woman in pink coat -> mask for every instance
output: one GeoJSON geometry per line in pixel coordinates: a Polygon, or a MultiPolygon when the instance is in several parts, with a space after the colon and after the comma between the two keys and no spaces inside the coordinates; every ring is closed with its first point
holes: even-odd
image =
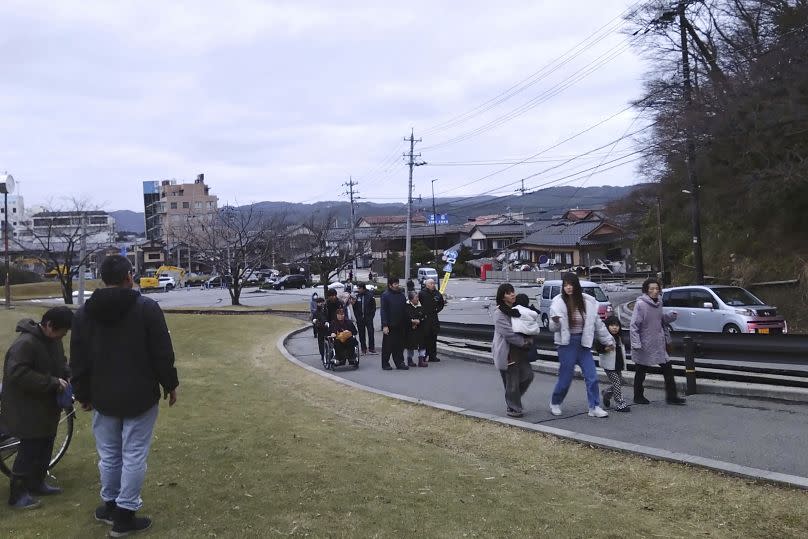
{"type": "Polygon", "coordinates": [[[660,366],[665,380],[666,400],[667,404],[684,405],[686,400],[678,397],[672,367],[668,357],[670,341],[670,331],[668,324],[676,319],[676,313],[663,314],[660,281],[654,278],[645,279],[642,288],[643,295],[637,299],[630,324],[631,358],[636,366],[634,382],[634,404],[649,404],[649,400],[644,395],[643,383],[649,367],[660,366]]]}

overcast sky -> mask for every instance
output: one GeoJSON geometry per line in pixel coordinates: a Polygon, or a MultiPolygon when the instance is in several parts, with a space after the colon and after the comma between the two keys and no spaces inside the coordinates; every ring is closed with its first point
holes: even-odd
{"type": "MultiPolygon", "coordinates": [[[[353,174],[363,199],[381,201],[406,200],[407,170],[401,157],[411,127],[423,141],[415,146],[429,165],[415,168],[415,195],[429,196],[432,178],[439,196],[510,193],[525,176],[525,188],[534,188],[592,166],[611,167],[631,158],[632,141],[625,141],[613,148],[607,143],[645,125],[631,109],[579,137],[518,166],[472,183],[509,165],[442,166],[438,164],[520,160],[548,148],[623,109],[640,95],[644,65],[633,48],[623,51],[618,17],[634,2],[623,0],[572,2],[559,0],[366,2],[362,1],[188,1],[155,2],[104,0],[60,1],[2,0],[0,14],[3,21],[0,85],[0,169],[14,175],[29,206],[62,195],[88,197],[105,209],[143,210],[141,181],[159,179],[191,180],[201,171],[221,202],[344,200],[341,184],[353,174]],[[466,114],[548,65],[541,79],[483,113],[466,114]],[[537,105],[514,118],[461,141],[442,145],[517,110],[528,102],[537,105]],[[561,65],[557,59],[605,25],[604,39],[578,49],[582,54],[561,65]],[[586,158],[565,164],[561,160],[606,145],[586,158]],[[575,77],[587,74],[587,66],[600,67],[575,83],[575,77]],[[433,129],[457,117],[464,122],[433,129]],[[544,99],[562,84],[559,95],[544,99]]],[[[587,173],[557,182],[578,185],[624,185],[638,182],[635,162],[589,177],[587,173]]]]}

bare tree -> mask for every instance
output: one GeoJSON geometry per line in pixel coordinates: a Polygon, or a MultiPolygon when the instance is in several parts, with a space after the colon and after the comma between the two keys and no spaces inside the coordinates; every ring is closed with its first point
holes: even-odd
{"type": "Polygon", "coordinates": [[[346,229],[340,229],[335,226],[336,212],[332,211],[325,214],[314,214],[304,223],[298,227],[297,234],[302,239],[296,242],[302,248],[303,252],[298,254],[299,259],[304,257],[309,260],[312,273],[318,274],[325,290],[332,279],[342,271],[351,266],[357,255],[350,250],[350,232],[346,229]]]}
{"type": "Polygon", "coordinates": [[[240,207],[225,207],[214,213],[189,218],[186,223],[182,241],[189,246],[198,262],[211,267],[226,282],[232,305],[240,305],[240,298],[248,272],[259,267],[269,260],[281,234],[284,217],[279,215],[267,216],[251,205],[240,207]]]}
{"type": "Polygon", "coordinates": [[[73,278],[77,273],[77,268],[86,265],[94,256],[114,243],[114,227],[110,226],[109,217],[106,212],[97,210],[88,199],[71,198],[61,203],[52,203],[48,205],[47,210],[34,215],[28,228],[15,238],[15,243],[41,262],[44,266],[54,268],[60,283],[63,298],[66,304],[73,304],[73,278]]]}

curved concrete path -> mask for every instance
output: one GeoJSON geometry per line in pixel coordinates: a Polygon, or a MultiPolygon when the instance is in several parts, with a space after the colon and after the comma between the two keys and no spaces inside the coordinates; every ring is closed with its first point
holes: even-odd
{"type": "Polygon", "coordinates": [[[713,395],[697,395],[689,397],[687,407],[666,406],[661,390],[646,390],[652,404],[645,406],[634,405],[631,413],[611,413],[609,419],[588,418],[585,393],[582,380],[575,380],[563,406],[564,414],[560,417],[551,416],[547,405],[556,377],[538,373],[524,400],[526,414],[522,419],[508,418],[505,413],[501,379],[493,366],[444,355],[441,362],[407,371],[382,371],[379,354],[363,356],[358,370],[323,371],[311,327],[293,331],[278,340],[278,348],[291,362],[343,384],[398,399],[553,435],[609,449],[634,453],[653,458],[696,465],[735,475],[808,489],[808,452],[804,451],[808,438],[808,405],[713,395]]]}

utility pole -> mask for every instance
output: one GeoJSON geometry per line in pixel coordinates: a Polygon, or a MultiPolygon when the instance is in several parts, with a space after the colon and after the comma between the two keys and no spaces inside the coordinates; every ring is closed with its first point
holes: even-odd
{"type": "Polygon", "coordinates": [[[414,144],[422,139],[414,139],[414,130],[411,130],[411,136],[408,138],[404,138],[404,140],[410,142],[410,150],[408,154],[404,154],[404,157],[408,157],[409,177],[408,189],[407,206],[406,235],[405,246],[405,261],[404,278],[405,282],[409,280],[411,268],[411,228],[412,206],[413,174],[413,167],[427,164],[423,161],[416,162],[415,159],[421,157],[421,154],[414,154],[414,144]]]}
{"type": "Polygon", "coordinates": [[[658,195],[656,198],[657,214],[657,229],[659,257],[659,265],[662,284],[665,285],[665,269],[664,262],[663,239],[662,229],[661,212],[661,199],[658,195]]]}
{"type": "Polygon", "coordinates": [[[435,264],[438,265],[438,258],[437,254],[438,250],[437,245],[437,217],[435,200],[434,187],[434,183],[439,180],[434,178],[431,182],[432,194],[433,218],[433,243],[435,264]]]}
{"type": "Polygon", "coordinates": [[[691,186],[692,204],[693,248],[696,284],[704,284],[704,272],[701,240],[700,217],[699,187],[695,169],[696,165],[696,157],[695,144],[690,117],[692,101],[692,89],[691,85],[685,10],[686,2],[682,0],[678,1],[678,12],[682,53],[683,98],[685,102],[684,119],[686,134],[686,164],[689,181],[691,186]]]}
{"type": "Polygon", "coordinates": [[[80,262],[78,269],[79,273],[78,278],[78,303],[80,306],[84,304],[85,280],[85,267],[86,247],[87,225],[87,215],[85,210],[81,216],[81,229],[79,262],[80,262]]]}
{"type": "Polygon", "coordinates": [[[353,182],[352,177],[349,177],[349,182],[343,184],[347,189],[345,194],[349,195],[351,222],[350,221],[351,237],[350,252],[353,259],[352,265],[354,278],[356,277],[357,265],[356,238],[355,235],[355,224],[356,220],[355,213],[355,200],[357,198],[358,191],[354,191],[354,187],[358,185],[358,182],[353,182]]]}
{"type": "MultiPolygon", "coordinates": [[[[527,221],[525,215],[525,206],[523,202],[522,209],[523,233],[523,240],[527,235],[527,221]]],[[[523,198],[527,190],[524,185],[524,178],[521,181],[521,187],[516,189],[515,191],[520,193],[523,198]]]]}

